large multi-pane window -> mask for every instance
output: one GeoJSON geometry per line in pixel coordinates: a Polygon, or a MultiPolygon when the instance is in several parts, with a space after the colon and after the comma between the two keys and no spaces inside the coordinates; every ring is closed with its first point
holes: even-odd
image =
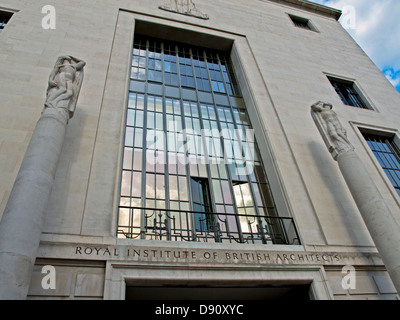
{"type": "Polygon", "coordinates": [[[382,136],[369,134],[363,134],[369,146],[382,167],[388,177],[399,195],[400,195],[400,149],[391,137],[382,136]]]}
{"type": "Polygon", "coordinates": [[[132,60],[131,80],[127,111],[119,213],[118,236],[127,238],[194,241],[287,243],[287,239],[278,223],[275,206],[250,123],[234,74],[228,53],[154,39],[135,36],[132,60]]]}

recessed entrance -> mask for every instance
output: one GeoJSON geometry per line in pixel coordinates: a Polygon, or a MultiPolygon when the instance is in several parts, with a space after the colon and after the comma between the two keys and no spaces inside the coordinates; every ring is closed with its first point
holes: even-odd
{"type": "Polygon", "coordinates": [[[250,287],[242,287],[236,286],[232,287],[200,286],[127,286],[126,291],[126,300],[259,300],[288,300],[305,301],[310,300],[309,291],[310,287],[309,283],[304,285],[280,286],[250,287]]]}

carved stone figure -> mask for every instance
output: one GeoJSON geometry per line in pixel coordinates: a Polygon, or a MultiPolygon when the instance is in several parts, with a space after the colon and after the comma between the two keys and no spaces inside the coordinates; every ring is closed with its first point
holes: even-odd
{"type": "Polygon", "coordinates": [[[338,118],[336,113],[332,110],[333,108],[332,104],[319,101],[311,106],[313,118],[328,148],[335,160],[339,154],[353,150],[354,148],[349,140],[348,140],[346,131],[343,127],[338,118]]]}
{"type": "Polygon", "coordinates": [[[71,56],[60,56],[57,60],[54,68],[50,75],[47,92],[47,98],[45,104],[45,108],[61,108],[69,111],[69,117],[72,118],[76,108],[77,100],[83,79],[83,68],[87,64],[83,61],[71,56]]]}
{"type": "Polygon", "coordinates": [[[170,0],[170,4],[169,5],[165,5],[159,6],[159,8],[164,10],[178,13],[195,17],[203,19],[209,19],[208,15],[207,15],[203,13],[198,9],[197,8],[193,1],[194,0],[170,0]]]}

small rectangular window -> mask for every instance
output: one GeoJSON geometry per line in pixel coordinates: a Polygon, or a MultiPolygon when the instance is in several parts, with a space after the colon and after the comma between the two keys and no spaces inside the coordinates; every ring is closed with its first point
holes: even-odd
{"type": "Polygon", "coordinates": [[[315,27],[312,24],[309,19],[304,18],[296,16],[291,15],[289,14],[290,19],[291,19],[295,26],[300,28],[309,30],[313,31],[317,31],[315,27]]]}
{"type": "Polygon", "coordinates": [[[0,32],[2,32],[2,31],[5,27],[12,16],[12,13],[0,11],[0,32]]]}
{"type": "Polygon", "coordinates": [[[383,136],[363,133],[363,135],[369,146],[380,164],[397,192],[400,196],[400,150],[398,146],[392,137],[383,136]]]}
{"type": "Polygon", "coordinates": [[[358,108],[365,109],[373,109],[369,107],[365,99],[361,94],[355,83],[351,81],[339,79],[328,77],[329,80],[342,102],[346,105],[358,108]]]}

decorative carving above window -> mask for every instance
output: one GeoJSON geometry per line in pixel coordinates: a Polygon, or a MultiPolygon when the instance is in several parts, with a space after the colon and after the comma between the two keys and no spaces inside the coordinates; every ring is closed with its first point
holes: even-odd
{"type": "Polygon", "coordinates": [[[159,6],[159,9],[190,16],[206,20],[210,19],[208,15],[203,13],[198,9],[197,8],[193,1],[194,0],[170,0],[169,3],[162,5],[159,6]]]}

